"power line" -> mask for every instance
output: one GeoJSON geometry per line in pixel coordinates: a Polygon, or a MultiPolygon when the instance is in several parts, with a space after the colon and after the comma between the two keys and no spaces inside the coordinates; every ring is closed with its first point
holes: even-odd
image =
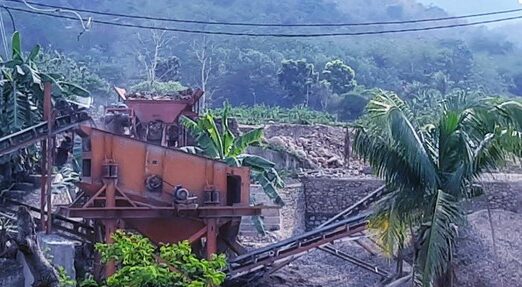
{"type": "MultiPolygon", "coordinates": [[[[490,16],[517,12],[521,12],[522,8],[517,9],[505,10],[457,16],[452,16],[435,18],[415,19],[411,20],[395,21],[368,22],[350,23],[317,23],[295,24],[267,23],[232,22],[206,21],[169,18],[126,14],[110,12],[105,12],[86,9],[74,8],[74,11],[101,15],[137,19],[161,21],[169,22],[195,24],[197,24],[231,26],[243,26],[266,27],[336,27],[359,26],[388,25],[394,25],[442,21],[463,19],[490,16]]],[[[38,6],[63,10],[65,9],[72,10],[73,8],[21,0],[4,0],[6,1],[24,4],[25,3],[38,6]]]]}
{"type": "MultiPolygon", "coordinates": [[[[389,34],[425,31],[445,29],[481,25],[509,21],[518,19],[522,19],[522,15],[520,16],[516,16],[504,18],[500,18],[489,20],[472,22],[457,24],[413,28],[390,30],[351,32],[325,33],[294,34],[262,33],[240,32],[214,31],[162,27],[124,23],[99,20],[92,20],[92,22],[106,25],[153,30],[187,33],[213,35],[236,36],[263,37],[292,38],[311,38],[322,37],[345,36],[355,36],[372,35],[389,34]]],[[[21,8],[0,6],[1,7],[10,9],[14,11],[43,15],[51,17],[74,20],[78,21],[78,18],[29,10],[21,8]]]]}
{"type": "Polygon", "coordinates": [[[83,31],[82,33],[87,31],[90,29],[90,25],[91,17],[88,18],[87,23],[84,23],[84,21],[82,17],[77,11],[69,9],[65,7],[54,9],[41,9],[33,6],[30,4],[34,4],[36,5],[39,3],[35,3],[24,0],[20,0],[22,1],[14,1],[24,5],[30,9],[34,11],[45,12],[49,12],[53,13],[54,12],[69,13],[75,15],[79,20],[81,24],[83,31]]]}
{"type": "Polygon", "coordinates": [[[1,7],[4,8],[6,10],[10,18],[12,27],[12,32],[14,33],[16,30],[16,26],[13,15],[12,14],[10,10],[6,7],[1,7]]]}

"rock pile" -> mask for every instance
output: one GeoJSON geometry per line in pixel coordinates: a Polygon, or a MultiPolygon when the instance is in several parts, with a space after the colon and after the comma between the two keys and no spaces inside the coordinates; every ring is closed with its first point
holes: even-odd
{"type": "Polygon", "coordinates": [[[167,93],[145,92],[140,92],[130,93],[125,96],[129,99],[132,100],[136,99],[137,100],[190,100],[193,96],[193,91],[192,89],[189,89],[185,90],[173,93],[167,93]]]}
{"type": "Polygon", "coordinates": [[[308,162],[315,168],[328,169],[332,170],[324,172],[333,175],[358,175],[364,172],[364,165],[358,160],[350,155],[350,149],[349,136],[346,128],[321,125],[316,125],[274,124],[265,127],[265,137],[268,143],[271,148],[284,150],[308,162]]]}

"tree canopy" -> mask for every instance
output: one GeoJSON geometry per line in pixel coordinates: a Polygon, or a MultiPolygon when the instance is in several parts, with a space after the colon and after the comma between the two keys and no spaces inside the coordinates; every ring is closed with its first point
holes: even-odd
{"type": "Polygon", "coordinates": [[[453,266],[452,261],[457,229],[464,219],[461,204],[463,200],[472,197],[474,184],[479,180],[482,174],[496,170],[514,155],[520,157],[522,153],[522,103],[514,101],[503,101],[497,102],[479,101],[461,96],[457,96],[442,102],[440,113],[427,124],[420,124],[407,104],[393,93],[380,92],[370,101],[367,108],[367,117],[361,126],[357,127],[354,142],[354,151],[371,165],[376,174],[385,180],[388,193],[378,204],[370,224],[376,230],[383,245],[388,252],[400,256],[400,252],[411,243],[415,249],[414,278],[422,286],[452,286],[453,266]]]}

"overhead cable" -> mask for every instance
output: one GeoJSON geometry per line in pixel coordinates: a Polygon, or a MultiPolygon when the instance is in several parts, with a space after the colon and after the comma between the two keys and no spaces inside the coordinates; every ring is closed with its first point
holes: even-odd
{"type": "MultiPolygon", "coordinates": [[[[51,9],[43,9],[32,6],[32,4],[37,5],[39,4],[23,0],[20,1],[13,1],[23,4],[30,9],[34,11],[41,12],[47,12],[51,13],[55,12],[60,13],[68,13],[72,14],[76,16],[80,22],[82,28],[82,32],[78,35],[78,41],[81,36],[84,33],[90,30],[92,22],[92,18],[90,17],[85,20],[82,17],[78,12],[72,9],[64,7],[55,7],[51,9]]],[[[8,0],[3,0],[6,1],[8,0]]]]}
{"type": "MultiPolygon", "coordinates": [[[[508,21],[522,19],[522,15],[518,16],[471,22],[454,24],[443,25],[412,28],[395,29],[368,31],[352,32],[313,33],[297,33],[293,34],[283,33],[266,33],[240,32],[201,30],[155,26],[125,23],[94,19],[91,22],[106,25],[133,28],[152,30],[175,32],[197,34],[213,35],[236,36],[261,37],[292,38],[311,38],[324,37],[347,36],[358,36],[371,35],[390,34],[426,31],[464,27],[488,24],[508,21]]],[[[22,8],[6,6],[1,7],[16,11],[33,14],[37,14],[52,17],[64,19],[74,20],[78,21],[78,18],[29,10],[22,8]]]]}
{"type": "Polygon", "coordinates": [[[489,12],[456,16],[452,16],[431,18],[390,21],[364,22],[344,23],[291,23],[287,24],[283,23],[263,23],[241,22],[208,21],[198,20],[181,19],[161,17],[126,14],[122,13],[108,12],[86,9],[66,7],[23,0],[3,0],[5,1],[26,4],[56,9],[69,10],[73,10],[79,12],[90,13],[100,15],[136,19],[160,21],[180,23],[212,25],[233,26],[273,27],[337,27],[360,26],[391,25],[411,24],[416,23],[445,21],[490,16],[512,13],[518,12],[522,12],[522,8],[489,12]]]}

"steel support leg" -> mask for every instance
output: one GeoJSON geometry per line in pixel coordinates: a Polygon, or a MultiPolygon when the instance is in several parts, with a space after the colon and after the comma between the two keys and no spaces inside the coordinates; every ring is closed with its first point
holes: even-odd
{"type": "Polygon", "coordinates": [[[216,219],[209,219],[207,222],[207,227],[208,225],[207,232],[207,244],[206,249],[207,253],[206,255],[209,260],[213,253],[214,254],[217,253],[217,224],[216,219]]]}

